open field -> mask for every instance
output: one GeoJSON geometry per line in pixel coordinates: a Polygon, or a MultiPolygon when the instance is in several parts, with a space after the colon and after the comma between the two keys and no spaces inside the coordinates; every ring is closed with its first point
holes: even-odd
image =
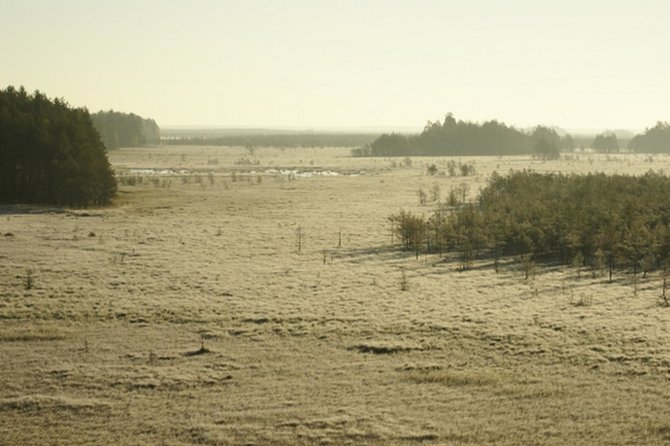
{"type": "Polygon", "coordinates": [[[401,159],[350,158],[348,149],[256,149],[165,147],[111,151],[110,160],[123,181],[115,206],[103,209],[66,210],[21,206],[0,206],[0,444],[328,445],[605,444],[670,444],[670,309],[660,305],[661,281],[656,273],[642,279],[617,273],[614,283],[590,271],[541,266],[529,280],[510,259],[497,275],[487,261],[458,273],[456,263],[434,256],[415,257],[393,247],[387,217],[400,209],[429,213],[433,204],[419,205],[417,191],[439,185],[442,196],[465,182],[473,199],[491,173],[528,168],[538,171],[644,173],[650,169],[670,171],[670,157],[582,155],[547,163],[526,158],[463,158],[458,161],[474,163],[476,176],[458,177],[425,175],[429,163],[445,171],[448,158],[414,158],[408,168],[401,159]],[[404,270],[408,289],[400,289],[404,270]]]}

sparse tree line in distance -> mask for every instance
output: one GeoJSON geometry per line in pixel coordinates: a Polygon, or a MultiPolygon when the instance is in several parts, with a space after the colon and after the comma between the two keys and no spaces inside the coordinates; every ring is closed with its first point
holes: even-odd
{"type": "Polygon", "coordinates": [[[488,121],[481,124],[456,119],[450,114],[442,121],[428,122],[421,134],[386,133],[381,135],[373,133],[339,133],[299,132],[256,129],[239,130],[213,129],[169,129],[162,132],[161,144],[170,145],[200,146],[204,145],[254,148],[265,147],[291,148],[324,147],[352,147],[352,155],[356,157],[375,156],[423,156],[532,155],[544,159],[556,159],[560,157],[560,153],[589,148],[602,153],[615,153],[626,150],[641,153],[670,153],[670,125],[661,121],[641,135],[619,137],[616,133],[607,131],[595,136],[572,135],[544,126],[538,126],[529,131],[523,131],[496,121],[488,121]]]}
{"type": "Polygon", "coordinates": [[[44,203],[77,207],[108,204],[115,194],[117,185],[114,174],[108,161],[105,148],[87,110],[82,108],[72,108],[62,99],[51,100],[38,91],[30,95],[23,88],[17,89],[11,86],[0,92],[0,203],[44,203]]]}
{"type": "MultiPolygon", "coordinates": [[[[245,147],[251,150],[260,147],[295,148],[318,147],[352,147],[352,155],[357,157],[370,156],[423,156],[532,155],[546,160],[559,158],[561,152],[590,148],[597,152],[614,153],[626,150],[643,153],[670,152],[670,128],[667,123],[659,122],[643,134],[634,136],[628,132],[618,132],[622,137],[613,132],[607,131],[595,136],[573,135],[545,126],[538,126],[530,130],[522,131],[494,120],[482,124],[455,119],[452,114],[448,114],[443,121],[428,122],[420,134],[330,133],[311,131],[301,131],[262,129],[167,129],[162,132],[162,140],[152,139],[148,144],[199,146],[203,145],[218,146],[245,147]]],[[[114,142],[110,142],[109,131],[104,131],[99,127],[108,148],[118,147],[114,142]]],[[[144,143],[136,142],[120,144],[140,146],[144,143]]]]}
{"type": "Polygon", "coordinates": [[[624,147],[614,132],[604,132],[594,137],[574,137],[568,134],[560,136],[556,130],[545,126],[537,126],[531,131],[522,131],[495,121],[488,121],[481,124],[456,119],[449,113],[443,121],[428,122],[421,133],[416,135],[405,135],[397,133],[383,134],[371,143],[352,150],[352,155],[357,157],[370,156],[467,156],[486,155],[493,156],[516,155],[533,155],[545,160],[558,159],[562,151],[571,151],[578,147],[591,148],[596,152],[615,153],[625,149],[640,153],[670,153],[670,125],[661,121],[641,135],[634,136],[624,147]]]}
{"type": "Polygon", "coordinates": [[[293,148],[330,147],[355,147],[369,144],[378,136],[374,134],[320,133],[287,133],[271,134],[244,134],[209,137],[205,136],[189,137],[171,137],[163,138],[162,143],[166,145],[177,145],[198,146],[202,145],[217,146],[237,146],[250,148],[263,147],[293,148]]]}
{"type": "Polygon", "coordinates": [[[479,258],[491,258],[497,268],[500,257],[519,256],[525,262],[551,261],[578,266],[590,266],[596,271],[608,270],[610,281],[614,271],[625,268],[644,273],[670,265],[670,188],[670,178],[653,172],[638,176],[594,174],[581,175],[545,174],[524,171],[502,176],[494,173],[474,203],[456,202],[442,203],[436,206],[432,214],[426,217],[403,211],[391,215],[389,219],[404,248],[419,253],[454,252],[461,261],[461,268],[467,269],[472,261],[479,258]]]}

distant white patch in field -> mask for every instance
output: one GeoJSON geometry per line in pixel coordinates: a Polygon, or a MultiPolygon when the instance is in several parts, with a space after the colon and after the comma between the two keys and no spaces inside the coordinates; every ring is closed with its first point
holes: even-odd
{"type": "Polygon", "coordinates": [[[192,171],[185,169],[157,169],[145,168],[141,169],[137,168],[129,169],[127,171],[128,174],[141,175],[161,175],[184,174],[188,174],[192,171]]]}
{"type": "Polygon", "coordinates": [[[329,170],[313,170],[307,171],[291,169],[267,169],[264,173],[270,174],[274,174],[287,176],[302,177],[302,178],[318,176],[338,176],[342,175],[338,172],[329,170]]]}
{"type": "MultiPolygon", "coordinates": [[[[264,171],[265,174],[289,176],[302,178],[321,177],[345,176],[352,177],[356,177],[366,173],[364,171],[347,173],[330,170],[308,170],[286,169],[268,169],[264,171]]],[[[252,171],[251,173],[256,173],[252,171]]]]}

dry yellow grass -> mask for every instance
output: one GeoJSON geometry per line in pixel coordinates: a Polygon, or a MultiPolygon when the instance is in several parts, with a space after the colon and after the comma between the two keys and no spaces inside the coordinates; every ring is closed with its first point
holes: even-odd
{"type": "Polygon", "coordinates": [[[544,163],[522,158],[473,158],[478,174],[473,177],[426,176],[426,166],[434,162],[443,171],[448,159],[414,158],[412,168],[394,167],[392,159],[352,159],[345,149],[259,149],[252,155],[242,149],[177,147],[117,150],[109,157],[120,175],[144,177],[141,185],[123,186],[112,208],[65,211],[35,207],[0,207],[0,444],[259,444],[404,444],[667,444],[670,440],[670,310],[659,305],[660,279],[653,275],[636,283],[621,274],[613,284],[588,272],[541,267],[534,279],[526,281],[514,262],[507,263],[498,274],[484,262],[465,272],[435,256],[415,258],[392,247],[386,216],[402,208],[428,214],[432,205],[419,206],[416,190],[438,184],[444,197],[451,188],[467,182],[473,198],[491,172],[527,168],[544,171],[641,173],[670,167],[670,157],[580,155],[579,159],[544,163]],[[410,289],[402,292],[399,279],[404,269],[410,289]],[[301,252],[297,252],[297,227],[304,233],[301,252]],[[307,175],[314,171],[329,171],[328,175],[307,175]],[[278,170],[293,171],[292,180],[278,170]]]}

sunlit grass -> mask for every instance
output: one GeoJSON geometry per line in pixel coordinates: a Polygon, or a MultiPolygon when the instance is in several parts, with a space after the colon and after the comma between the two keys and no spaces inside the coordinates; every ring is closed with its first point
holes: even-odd
{"type": "Polygon", "coordinates": [[[670,169],[670,158],[657,156],[652,166],[641,156],[593,157],[544,163],[522,158],[462,158],[476,166],[477,175],[465,178],[425,175],[428,164],[444,170],[449,159],[416,158],[410,168],[392,159],[352,159],[346,149],[259,149],[253,154],[259,165],[235,165],[245,149],[170,147],[110,152],[115,169],[173,168],[199,172],[202,181],[173,179],[168,188],[147,174],[141,184],[125,185],[112,208],[57,212],[47,209],[1,209],[0,237],[0,395],[0,444],[46,444],[57,438],[68,444],[564,444],[667,444],[670,358],[670,312],[661,304],[662,278],[654,273],[633,282],[626,272],[613,283],[592,272],[538,265],[528,280],[515,259],[501,259],[498,274],[490,260],[476,260],[468,271],[459,271],[459,261],[437,255],[415,257],[392,246],[387,216],[401,209],[428,214],[432,205],[420,205],[415,190],[439,184],[444,193],[466,181],[472,198],[494,170],[594,171],[644,173],[649,167],[670,169]],[[266,169],[331,170],[341,175],[294,177],[266,169]],[[300,253],[296,247],[296,228],[304,234],[300,253]],[[252,181],[232,180],[232,173],[252,176],[252,181]],[[31,269],[32,285],[26,288],[26,270],[31,269]]]}

